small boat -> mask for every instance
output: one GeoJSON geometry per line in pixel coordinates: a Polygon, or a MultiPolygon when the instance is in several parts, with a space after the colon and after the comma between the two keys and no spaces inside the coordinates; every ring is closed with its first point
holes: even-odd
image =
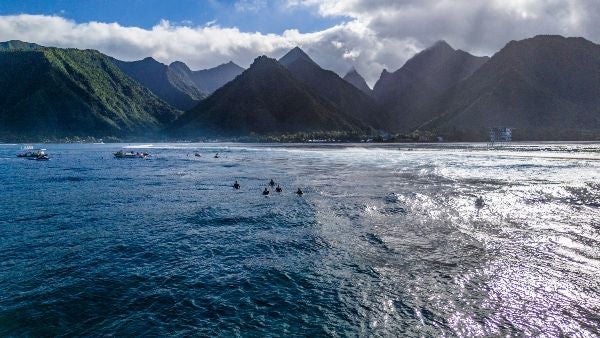
{"type": "Polygon", "coordinates": [[[20,149],[24,151],[26,151],[17,155],[17,157],[22,158],[34,158],[44,154],[45,149],[34,149],[33,146],[25,146],[20,149]]]}
{"type": "Polygon", "coordinates": [[[46,149],[36,149],[34,150],[31,146],[27,146],[22,149],[27,151],[23,153],[17,154],[17,157],[22,158],[26,158],[34,160],[49,160],[49,157],[45,152],[46,149]]]}
{"type": "Polygon", "coordinates": [[[122,150],[119,151],[114,153],[114,157],[117,158],[145,158],[149,156],[150,156],[150,154],[142,152],[132,152],[134,151],[126,152],[122,150]]]}

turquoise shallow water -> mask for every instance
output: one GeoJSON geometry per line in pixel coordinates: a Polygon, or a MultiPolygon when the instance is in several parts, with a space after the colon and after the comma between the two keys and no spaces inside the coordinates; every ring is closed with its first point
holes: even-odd
{"type": "Polygon", "coordinates": [[[113,159],[111,153],[128,145],[45,145],[52,159],[48,163],[18,159],[19,145],[0,145],[0,336],[348,336],[436,336],[559,335],[596,336],[600,328],[600,148],[597,144],[521,144],[489,152],[482,144],[428,145],[299,145],[177,144],[129,145],[133,149],[149,151],[153,156],[145,160],[113,159]],[[260,193],[271,177],[283,186],[283,193],[263,197],[260,193]],[[479,212],[474,206],[474,199],[481,194],[487,203],[479,212]],[[230,187],[235,179],[242,183],[239,192],[230,187]],[[301,198],[293,193],[298,186],[306,192],[301,198]]]}

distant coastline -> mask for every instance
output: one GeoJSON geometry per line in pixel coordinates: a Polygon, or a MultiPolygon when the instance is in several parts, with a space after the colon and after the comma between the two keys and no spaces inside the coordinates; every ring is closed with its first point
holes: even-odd
{"type": "MultiPolygon", "coordinates": [[[[376,134],[372,135],[360,134],[340,133],[306,133],[220,137],[177,138],[163,135],[131,137],[124,137],[108,136],[104,137],[84,136],[60,137],[24,137],[0,138],[0,144],[27,144],[31,143],[50,144],[73,144],[80,143],[84,144],[101,143],[145,143],[149,142],[158,143],[222,143],[226,142],[241,143],[304,143],[308,144],[315,143],[441,143],[468,142],[489,142],[487,135],[483,132],[476,136],[454,135],[439,136],[428,132],[424,133],[416,132],[408,134],[376,134]]],[[[549,134],[545,132],[538,134],[522,135],[517,132],[511,142],[600,142],[600,131],[583,131],[571,132],[567,131],[562,133],[553,133],[557,138],[542,137],[549,134]]]]}

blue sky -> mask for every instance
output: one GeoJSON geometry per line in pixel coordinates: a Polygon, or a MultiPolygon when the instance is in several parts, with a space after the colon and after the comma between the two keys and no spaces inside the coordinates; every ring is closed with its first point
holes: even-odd
{"type": "Polygon", "coordinates": [[[164,19],[174,23],[195,26],[201,26],[214,21],[219,25],[225,27],[237,27],[243,31],[267,33],[280,33],[287,29],[297,29],[303,32],[310,32],[319,31],[332,26],[343,21],[345,17],[325,17],[318,15],[315,8],[296,6],[292,8],[285,6],[285,1],[275,0],[180,0],[174,1],[156,0],[3,0],[0,3],[0,15],[33,14],[56,15],[79,22],[97,21],[102,22],[116,22],[122,25],[149,28],[157,24],[164,19]]]}

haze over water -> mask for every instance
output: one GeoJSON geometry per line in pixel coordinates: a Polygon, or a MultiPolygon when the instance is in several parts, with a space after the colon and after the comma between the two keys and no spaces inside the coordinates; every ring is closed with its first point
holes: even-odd
{"type": "Polygon", "coordinates": [[[126,145],[45,145],[52,159],[46,163],[16,158],[18,145],[0,145],[0,336],[110,335],[123,336],[203,335],[208,336],[494,336],[499,335],[596,336],[600,327],[600,144],[515,144],[502,150],[489,151],[482,144],[408,145],[265,145],[239,144],[162,144],[130,146],[154,155],[144,160],[114,159],[111,154],[126,145]],[[266,197],[260,194],[272,177],[284,190],[266,197]],[[473,201],[481,194],[487,205],[478,212],[473,201]],[[236,179],[242,184],[239,192],[230,187],[236,179]],[[306,193],[300,198],[293,193],[298,186],[306,193]]]}

